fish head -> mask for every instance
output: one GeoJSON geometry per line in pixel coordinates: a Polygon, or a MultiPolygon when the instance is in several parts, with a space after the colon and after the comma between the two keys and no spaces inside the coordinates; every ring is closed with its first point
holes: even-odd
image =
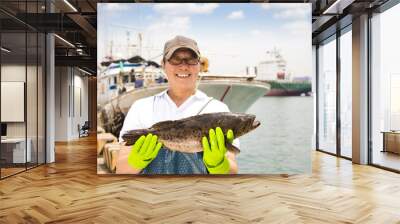
{"type": "Polygon", "coordinates": [[[233,130],[235,137],[239,137],[257,128],[260,124],[260,122],[256,120],[256,116],[251,114],[239,113],[231,113],[230,122],[228,123],[232,124],[228,126],[233,130]]]}

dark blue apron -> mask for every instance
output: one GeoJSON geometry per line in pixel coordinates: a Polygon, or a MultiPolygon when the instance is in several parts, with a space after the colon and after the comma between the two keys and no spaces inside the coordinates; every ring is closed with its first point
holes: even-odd
{"type": "Polygon", "coordinates": [[[208,172],[203,162],[203,152],[195,153],[186,153],[175,151],[170,150],[167,148],[161,148],[157,156],[146,168],[141,171],[141,174],[207,174],[208,172]]]}

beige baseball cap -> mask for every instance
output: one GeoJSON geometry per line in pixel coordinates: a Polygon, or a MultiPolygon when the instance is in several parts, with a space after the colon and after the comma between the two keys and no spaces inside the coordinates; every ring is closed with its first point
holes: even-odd
{"type": "Polygon", "coordinates": [[[191,50],[200,58],[200,52],[198,48],[197,43],[192,39],[182,36],[179,35],[166,42],[164,46],[164,51],[163,55],[166,60],[170,59],[170,58],[176,50],[180,49],[181,48],[187,48],[191,50]]]}

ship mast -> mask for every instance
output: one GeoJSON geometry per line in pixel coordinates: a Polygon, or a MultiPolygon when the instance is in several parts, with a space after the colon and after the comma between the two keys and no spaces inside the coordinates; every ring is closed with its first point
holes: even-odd
{"type": "Polygon", "coordinates": [[[138,43],[139,49],[139,55],[142,56],[142,35],[139,31],[138,34],[138,41],[139,45],[138,43]]]}

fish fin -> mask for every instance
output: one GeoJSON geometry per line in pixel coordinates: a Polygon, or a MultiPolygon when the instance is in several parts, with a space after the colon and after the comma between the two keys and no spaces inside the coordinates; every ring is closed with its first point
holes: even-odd
{"type": "Polygon", "coordinates": [[[234,154],[238,154],[240,153],[240,149],[235,146],[232,144],[228,142],[226,144],[227,150],[233,152],[234,154]]]}
{"type": "Polygon", "coordinates": [[[151,130],[149,129],[137,129],[135,130],[131,130],[125,133],[122,137],[122,139],[127,143],[125,144],[126,146],[133,145],[136,141],[136,140],[140,138],[140,136],[144,135],[148,135],[146,134],[151,133],[151,130]]]}

